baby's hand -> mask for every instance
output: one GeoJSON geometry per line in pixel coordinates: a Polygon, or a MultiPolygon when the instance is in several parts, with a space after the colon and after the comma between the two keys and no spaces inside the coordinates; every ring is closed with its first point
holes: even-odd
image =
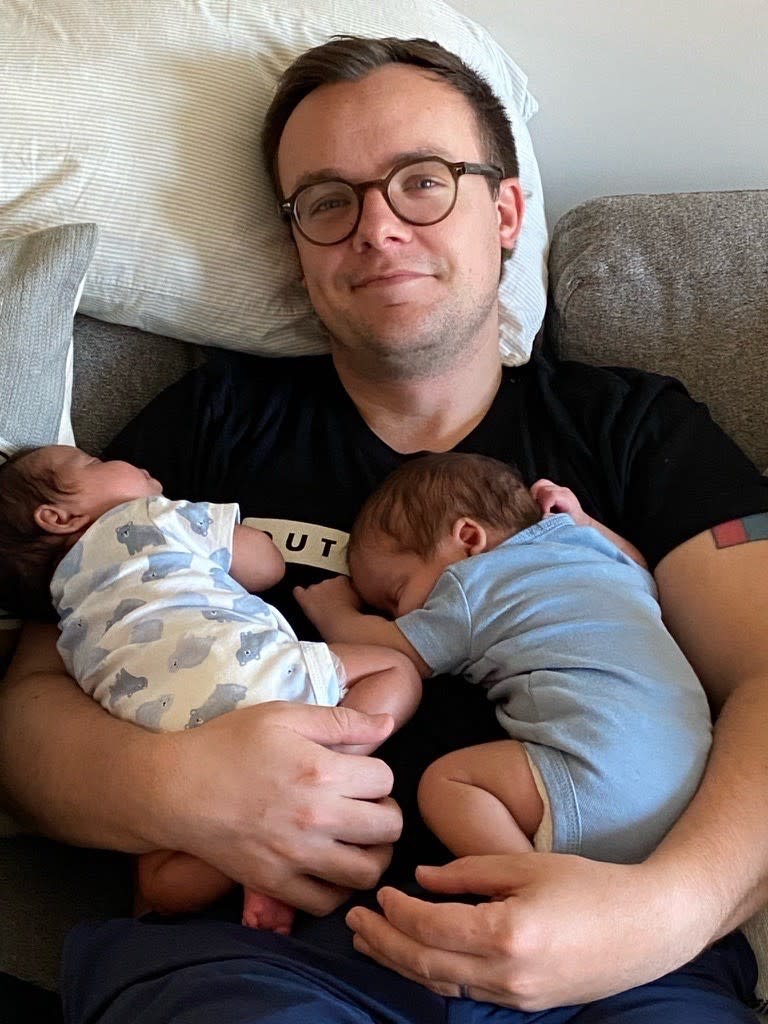
{"type": "Polygon", "coordinates": [[[583,511],[579,501],[573,491],[566,487],[558,485],[547,479],[540,479],[533,483],[530,489],[531,495],[537,503],[543,516],[558,513],[568,513],[578,525],[587,525],[591,523],[591,519],[583,511]]]}
{"type": "Polygon", "coordinates": [[[337,576],[306,588],[295,586],[293,593],[296,600],[306,615],[319,631],[325,640],[332,642],[342,641],[347,635],[345,624],[349,623],[350,617],[356,617],[361,614],[362,602],[346,576],[337,576]]]}

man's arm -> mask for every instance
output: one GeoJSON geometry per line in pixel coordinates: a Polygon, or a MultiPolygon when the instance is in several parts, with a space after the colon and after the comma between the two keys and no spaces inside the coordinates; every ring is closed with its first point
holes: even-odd
{"type": "Polygon", "coordinates": [[[16,818],[54,837],[86,846],[105,846],[136,853],[158,848],[185,850],[216,866],[230,877],[316,913],[326,913],[342,901],[347,889],[373,886],[388,862],[402,823],[399,810],[390,797],[392,771],[378,759],[339,753],[326,747],[337,744],[379,744],[393,728],[390,716],[368,716],[343,707],[330,708],[274,702],[231,712],[193,730],[169,734],[153,733],[112,716],[79,689],[64,672],[55,645],[55,627],[36,625],[26,627],[8,676],[0,686],[0,794],[16,818]]]}
{"type": "Polygon", "coordinates": [[[765,755],[768,724],[768,539],[734,543],[728,537],[768,536],[768,513],[762,513],[698,535],[669,553],[655,571],[665,622],[698,673],[716,716],[713,746],[704,779],[691,805],[658,851],[661,861],[669,855],[682,871],[686,861],[715,900],[712,939],[736,927],[768,900],[768,843],[763,810],[768,799],[768,766],[765,755]]]}
{"type": "MultiPolygon", "coordinates": [[[[601,864],[578,857],[539,853],[462,859],[444,868],[420,868],[418,880],[429,889],[445,893],[473,892],[495,897],[493,902],[470,908],[460,904],[430,904],[392,889],[381,890],[383,916],[357,907],[348,916],[358,950],[445,995],[457,995],[461,984],[475,997],[529,1010],[594,999],[647,982],[685,963],[710,943],[738,925],[768,899],[768,836],[764,820],[768,783],[765,739],[768,728],[768,644],[764,641],[768,613],[768,541],[718,548],[709,530],[672,550],[658,566],[656,577],[666,621],[702,679],[713,705],[720,708],[711,756],[700,789],[682,817],[647,861],[636,865],[601,864]]],[[[753,536],[768,525],[768,513],[751,519],[753,536]]]]}

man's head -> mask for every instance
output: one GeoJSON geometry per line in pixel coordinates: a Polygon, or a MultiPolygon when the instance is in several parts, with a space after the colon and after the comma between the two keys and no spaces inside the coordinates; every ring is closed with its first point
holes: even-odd
{"type": "Polygon", "coordinates": [[[278,174],[277,159],[280,140],[289,117],[304,98],[322,85],[358,81],[378,69],[397,63],[421,68],[444,82],[465,97],[474,113],[480,142],[487,162],[500,167],[505,178],[517,178],[519,173],[515,142],[504,107],[483,77],[470,68],[457,56],[436,43],[423,39],[404,40],[393,38],[371,39],[341,36],[304,53],[285,71],[266,115],[262,138],[264,157],[276,194],[284,199],[278,174]]]}
{"type": "Polygon", "coordinates": [[[493,548],[510,536],[541,520],[541,512],[515,468],[497,460],[479,455],[460,453],[432,454],[408,461],[386,479],[364,504],[352,528],[348,548],[348,559],[353,581],[365,602],[401,616],[424,603],[444,569],[455,562],[493,548]]]}
{"type": "MultiPolygon", "coordinates": [[[[363,375],[413,378],[434,376],[486,345],[498,345],[497,291],[502,252],[513,248],[523,210],[514,143],[504,109],[485,82],[454,55],[425,40],[370,40],[342,37],[306,53],[286,71],[267,115],[263,138],[265,156],[280,199],[295,198],[302,186],[335,179],[354,185],[385,179],[400,162],[434,155],[449,164],[496,165],[503,177],[485,172],[464,174],[456,180],[456,203],[444,220],[426,225],[407,222],[390,207],[403,204],[404,189],[425,191],[454,185],[447,177],[436,181],[425,175],[395,182],[398,198],[372,186],[364,191],[358,226],[352,235],[337,244],[316,245],[294,227],[294,235],[310,300],[331,333],[334,353],[363,375]]],[[[325,193],[322,210],[356,200],[347,189],[342,199],[325,193]]]]}

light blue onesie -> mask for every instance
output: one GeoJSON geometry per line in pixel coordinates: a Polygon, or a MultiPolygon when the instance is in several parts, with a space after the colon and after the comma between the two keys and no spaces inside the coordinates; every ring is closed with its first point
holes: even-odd
{"type": "Polygon", "coordinates": [[[131,501],[107,512],[90,527],[59,564],[50,585],[53,601],[60,618],[61,633],[57,645],[67,668],[84,689],[112,713],[153,729],[172,731],[193,727],[234,708],[276,699],[335,706],[343,695],[340,664],[325,643],[300,642],[282,613],[245,589],[227,574],[231,563],[233,531],[239,520],[239,506],[173,501],[160,496],[131,501]]]}
{"type": "Polygon", "coordinates": [[[690,801],[702,776],[711,741],[710,715],[705,694],[693,670],[663,624],[653,578],[592,527],[576,526],[570,516],[558,513],[513,536],[494,549],[451,565],[441,576],[423,608],[395,620],[405,636],[435,673],[456,673],[487,688],[500,722],[512,738],[522,742],[543,781],[552,811],[553,850],[621,863],[639,862],[656,846],[690,801]]]}

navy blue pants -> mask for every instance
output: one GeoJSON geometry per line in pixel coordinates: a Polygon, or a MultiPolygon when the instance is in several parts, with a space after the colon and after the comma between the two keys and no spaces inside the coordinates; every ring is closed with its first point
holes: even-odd
{"type": "Polygon", "coordinates": [[[470,1000],[443,998],[353,952],[340,951],[338,926],[327,919],[328,941],[315,933],[313,943],[244,928],[228,922],[204,920],[164,923],[120,919],[103,923],[79,925],[69,936],[65,951],[62,985],[66,1024],[361,1024],[738,1024],[753,1024],[757,1019],[748,1005],[756,979],[755,958],[740,933],[726,938],[685,966],[657,981],[591,1004],[528,1013],[470,1000]]]}

